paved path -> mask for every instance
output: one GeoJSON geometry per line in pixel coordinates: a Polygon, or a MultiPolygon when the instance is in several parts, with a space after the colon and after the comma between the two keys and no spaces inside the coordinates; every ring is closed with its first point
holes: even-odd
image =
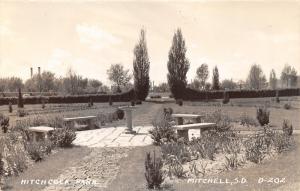
{"type": "Polygon", "coordinates": [[[127,127],[111,127],[93,130],[85,131],[80,131],[76,132],[77,135],[75,141],[73,142],[74,144],[79,146],[96,147],[116,147],[145,146],[150,145],[152,144],[152,140],[148,132],[152,127],[153,126],[139,126],[132,128],[138,133],[134,134],[125,134],[124,132],[126,128],[127,127]]]}

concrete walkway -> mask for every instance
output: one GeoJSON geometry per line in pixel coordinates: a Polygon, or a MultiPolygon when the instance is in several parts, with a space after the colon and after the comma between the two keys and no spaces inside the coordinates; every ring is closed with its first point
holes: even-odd
{"type": "Polygon", "coordinates": [[[132,128],[138,133],[134,134],[125,134],[124,132],[126,128],[127,127],[111,127],[93,130],[84,131],[80,131],[76,132],[77,135],[75,141],[73,142],[74,144],[79,146],[96,147],[126,147],[145,146],[150,145],[152,144],[152,140],[148,132],[152,127],[153,126],[139,126],[132,128]]]}

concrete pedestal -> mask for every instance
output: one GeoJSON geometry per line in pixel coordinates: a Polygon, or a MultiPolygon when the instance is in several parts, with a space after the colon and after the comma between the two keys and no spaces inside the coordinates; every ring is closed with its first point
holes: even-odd
{"type": "Polygon", "coordinates": [[[125,111],[125,112],[127,124],[127,128],[124,133],[127,134],[136,134],[136,131],[133,130],[132,115],[133,110],[137,108],[134,106],[126,106],[124,107],[120,107],[118,108],[125,111]]]}

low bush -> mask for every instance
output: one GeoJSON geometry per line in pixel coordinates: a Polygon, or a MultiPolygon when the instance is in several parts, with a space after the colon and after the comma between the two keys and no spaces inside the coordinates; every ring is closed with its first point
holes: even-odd
{"type": "Polygon", "coordinates": [[[233,154],[229,156],[225,156],[225,163],[224,165],[225,169],[230,170],[236,170],[240,164],[240,160],[239,162],[237,155],[235,154],[233,154]]]}
{"type": "Polygon", "coordinates": [[[175,130],[171,125],[169,120],[161,111],[155,118],[152,123],[153,127],[149,132],[151,134],[151,138],[154,140],[154,144],[156,145],[160,145],[165,142],[169,142],[176,141],[177,139],[176,131],[175,130]]]}
{"type": "Polygon", "coordinates": [[[161,98],[161,95],[151,95],[150,98],[153,99],[157,98],[161,98]]]}
{"type": "Polygon", "coordinates": [[[190,144],[192,151],[196,156],[198,158],[207,158],[211,160],[214,160],[214,156],[217,151],[217,143],[216,139],[212,136],[208,135],[205,135],[201,137],[196,139],[193,139],[191,143],[190,144]]]}
{"type": "Polygon", "coordinates": [[[217,127],[216,130],[219,131],[227,131],[231,128],[231,124],[232,120],[231,119],[228,115],[224,114],[220,109],[208,114],[207,113],[204,120],[205,122],[216,123],[217,127]]]}
{"type": "Polygon", "coordinates": [[[112,106],[113,104],[112,98],[113,97],[109,96],[109,105],[112,106]]]}
{"type": "Polygon", "coordinates": [[[167,164],[171,162],[170,160],[170,156],[174,156],[183,164],[187,162],[191,161],[192,156],[188,148],[188,146],[183,143],[179,142],[174,142],[170,143],[166,143],[161,145],[162,158],[166,161],[167,164]]]}
{"type": "Polygon", "coordinates": [[[263,160],[265,156],[264,151],[264,144],[263,137],[257,135],[253,137],[252,137],[244,142],[245,149],[246,153],[246,159],[250,161],[255,163],[259,163],[263,160]]]}
{"type": "Polygon", "coordinates": [[[225,90],[224,92],[224,96],[222,102],[224,104],[225,104],[229,103],[230,99],[229,96],[229,92],[228,94],[225,90]]]}
{"type": "Polygon", "coordinates": [[[9,125],[9,117],[6,116],[1,113],[0,114],[0,125],[3,133],[7,133],[9,125]]]}
{"type": "Polygon", "coordinates": [[[9,109],[9,113],[12,113],[13,111],[12,102],[9,102],[9,106],[8,104],[9,109]]]}
{"type": "Polygon", "coordinates": [[[291,123],[287,120],[284,120],[283,123],[282,127],[284,134],[291,136],[293,132],[293,127],[291,123]]]}
{"type": "Polygon", "coordinates": [[[170,157],[169,155],[169,159],[170,163],[168,165],[168,174],[171,178],[173,175],[179,178],[182,178],[186,176],[187,172],[188,171],[185,171],[183,167],[181,162],[180,162],[176,156],[171,155],[170,157]]]}
{"type": "Polygon", "coordinates": [[[177,104],[180,106],[184,105],[183,104],[183,100],[181,99],[177,99],[176,101],[176,105],[177,104]]]}
{"type": "Polygon", "coordinates": [[[123,110],[119,109],[117,109],[116,113],[118,117],[119,120],[122,120],[123,119],[125,114],[123,110]]]}
{"type": "Polygon", "coordinates": [[[249,127],[250,126],[256,126],[254,127],[258,126],[258,124],[257,120],[249,116],[245,113],[243,113],[239,119],[241,125],[249,127]]]}
{"type": "Polygon", "coordinates": [[[284,109],[288,110],[291,109],[291,104],[290,103],[286,103],[283,105],[284,109]]]}
{"type": "Polygon", "coordinates": [[[260,125],[263,126],[269,124],[269,120],[270,112],[267,108],[266,106],[262,107],[258,107],[256,111],[256,117],[260,125]]]}
{"type": "Polygon", "coordinates": [[[147,187],[150,189],[159,189],[164,180],[163,173],[162,169],[163,165],[161,158],[156,157],[155,152],[154,150],[154,154],[153,159],[148,151],[147,155],[146,153],[145,164],[145,176],[147,183],[147,187]]]}
{"type": "Polygon", "coordinates": [[[131,100],[131,106],[135,106],[135,101],[133,100],[131,100]]]}
{"type": "Polygon", "coordinates": [[[46,153],[49,153],[49,147],[46,147],[48,146],[44,144],[46,143],[40,142],[30,142],[26,144],[26,150],[28,153],[31,159],[35,161],[36,162],[40,161],[44,159],[46,153]]]}
{"type": "Polygon", "coordinates": [[[276,133],[275,134],[275,135],[273,139],[274,146],[276,151],[279,153],[281,153],[286,150],[292,145],[291,138],[290,136],[286,134],[276,133]]]}
{"type": "Polygon", "coordinates": [[[135,103],[137,104],[135,105],[141,105],[142,103],[142,101],[141,100],[137,100],[135,103]]]}
{"type": "Polygon", "coordinates": [[[70,128],[66,127],[58,129],[56,129],[54,130],[50,136],[50,140],[52,141],[55,146],[62,147],[70,147],[75,139],[76,138],[76,134],[74,130],[70,128]]]}
{"type": "Polygon", "coordinates": [[[29,115],[29,114],[26,110],[22,109],[18,109],[17,114],[18,117],[23,117],[29,115]]]}

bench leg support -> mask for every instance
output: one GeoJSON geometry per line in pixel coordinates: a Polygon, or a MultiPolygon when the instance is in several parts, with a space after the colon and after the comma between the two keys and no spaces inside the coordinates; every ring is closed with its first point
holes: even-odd
{"type": "Polygon", "coordinates": [[[183,137],[184,139],[189,140],[188,131],[189,130],[177,130],[177,133],[179,138],[183,137]]]}

